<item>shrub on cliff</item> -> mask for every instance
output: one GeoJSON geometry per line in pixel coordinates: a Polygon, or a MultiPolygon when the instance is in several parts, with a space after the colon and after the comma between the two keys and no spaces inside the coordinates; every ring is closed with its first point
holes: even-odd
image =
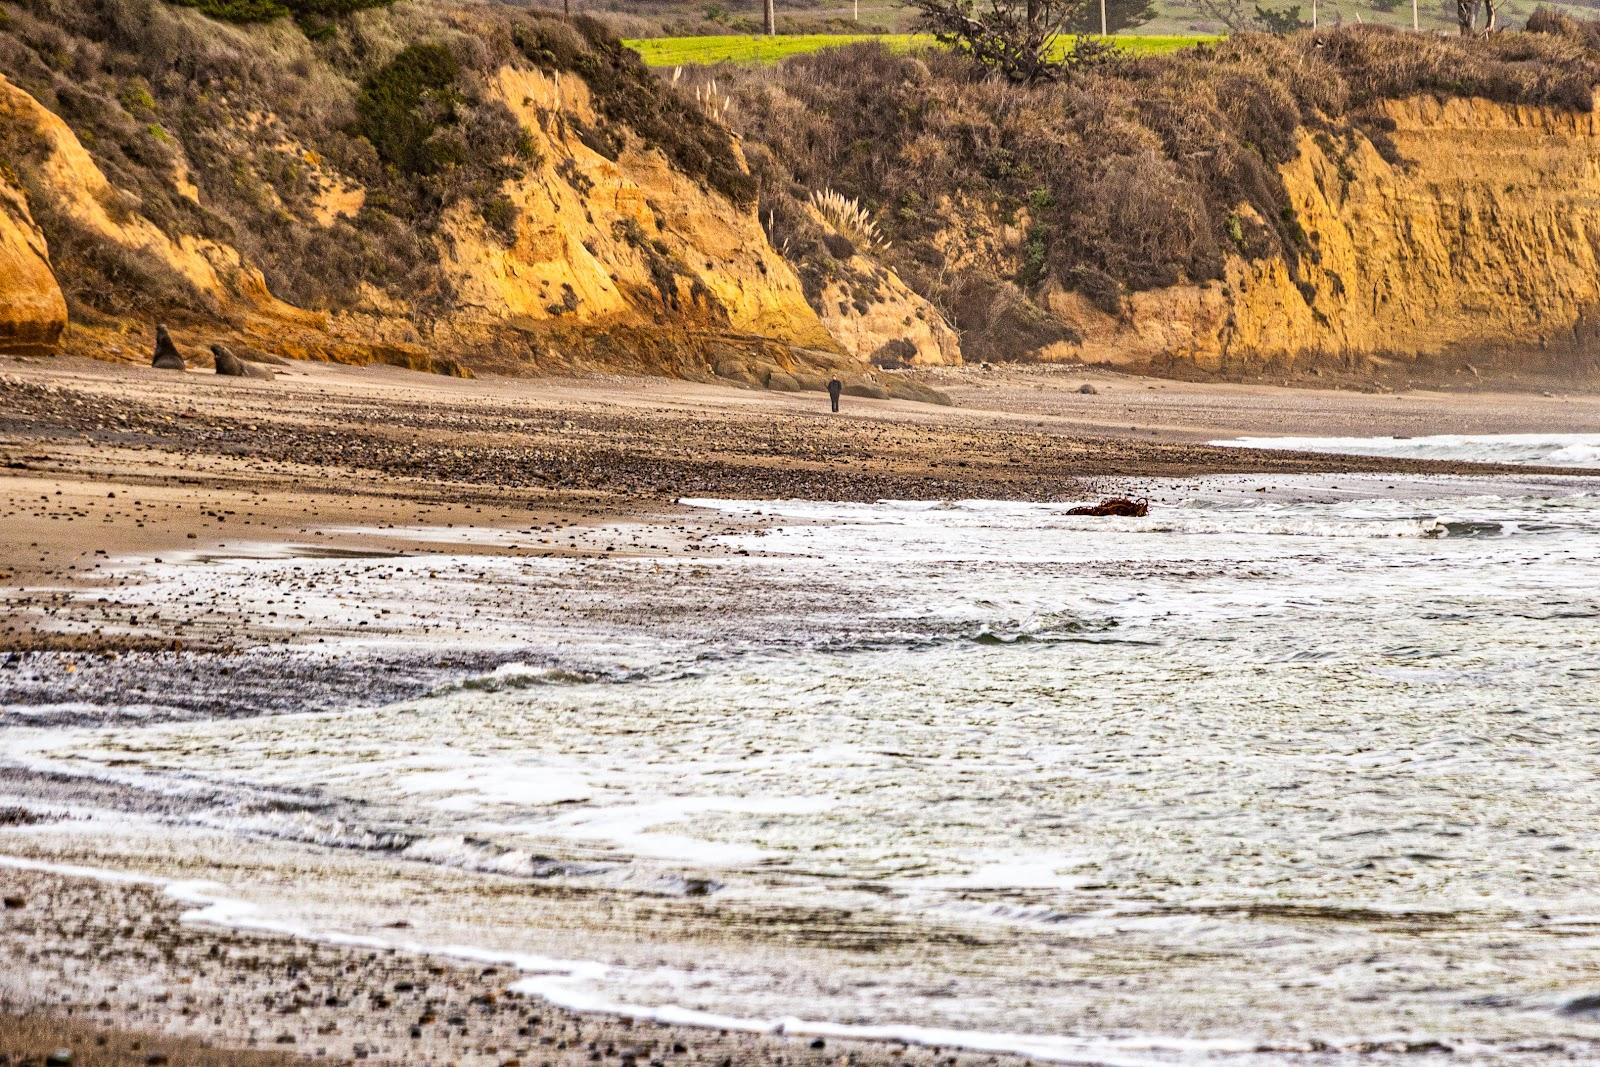
{"type": "Polygon", "coordinates": [[[593,95],[597,111],[613,124],[624,124],[639,136],[646,147],[660,150],[677,168],[744,207],[755,201],[755,184],[742,165],[727,130],[705,115],[672,87],[650,72],[636,52],[623,46],[603,23],[583,15],[571,20],[530,11],[506,22],[508,57],[532,62],[546,69],[576,73],[586,81],[593,95]]]}
{"type": "Polygon", "coordinates": [[[358,10],[389,5],[395,0],[168,0],[174,3],[194,8],[211,17],[234,22],[258,22],[293,16],[302,20],[331,18],[358,10]]]}
{"type": "Polygon", "coordinates": [[[448,161],[434,137],[443,125],[457,123],[462,99],[456,83],[461,74],[460,65],[449,50],[437,44],[427,43],[409,46],[365,80],[357,102],[358,130],[375,148],[380,159],[411,176],[432,174],[448,161]]]}

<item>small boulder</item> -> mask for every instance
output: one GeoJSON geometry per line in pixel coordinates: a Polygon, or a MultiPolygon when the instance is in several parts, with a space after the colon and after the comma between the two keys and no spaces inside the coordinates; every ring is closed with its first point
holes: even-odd
{"type": "Polygon", "coordinates": [[[45,1067],[73,1067],[75,1060],[73,1051],[68,1048],[58,1048],[49,1054],[45,1060],[45,1067]]]}
{"type": "Polygon", "coordinates": [[[1098,390],[1092,383],[1083,383],[1077,391],[1081,394],[1088,395],[1098,395],[1098,390]]]}
{"type": "Polygon", "coordinates": [[[270,380],[274,373],[265,367],[243,361],[228,348],[220,344],[212,344],[211,349],[213,354],[216,373],[223,376],[256,378],[270,380]]]}
{"type": "Polygon", "coordinates": [[[4,899],[3,903],[6,910],[18,910],[26,907],[26,901],[24,897],[8,895],[4,899]]]}
{"type": "Polygon", "coordinates": [[[1147,498],[1108,498],[1095,505],[1076,507],[1068,510],[1067,514],[1075,516],[1113,517],[1144,517],[1148,515],[1149,506],[1147,498]]]}
{"type": "Polygon", "coordinates": [[[746,361],[730,356],[721,356],[712,363],[712,370],[716,376],[723,379],[744,384],[759,384],[761,379],[758,373],[746,361]]]}
{"type": "Polygon", "coordinates": [[[156,329],[156,341],[152,364],[153,368],[175,370],[185,370],[188,366],[172,339],[165,325],[158,325],[156,329]]]}

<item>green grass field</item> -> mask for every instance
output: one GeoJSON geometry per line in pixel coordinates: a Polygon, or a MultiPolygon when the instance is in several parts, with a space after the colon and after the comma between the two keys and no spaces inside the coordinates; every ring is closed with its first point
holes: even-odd
{"type": "MultiPolygon", "coordinates": [[[[931,36],[916,34],[859,35],[805,34],[768,36],[746,35],[630,39],[623,43],[640,53],[647,65],[655,67],[673,67],[683,65],[706,65],[725,62],[769,64],[790,56],[863,41],[878,40],[893,49],[902,51],[933,44],[931,36]]],[[[1135,54],[1158,54],[1170,52],[1218,38],[1204,35],[1128,35],[1112,35],[1111,40],[1120,48],[1135,54]]]]}

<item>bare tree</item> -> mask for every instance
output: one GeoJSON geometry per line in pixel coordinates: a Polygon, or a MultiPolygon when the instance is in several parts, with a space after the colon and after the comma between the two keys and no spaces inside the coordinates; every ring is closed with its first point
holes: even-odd
{"type": "Polygon", "coordinates": [[[919,23],[942,44],[972,56],[984,66],[1014,82],[1026,84],[1060,80],[1075,66],[1104,56],[1113,50],[1108,43],[1085,37],[1062,38],[1067,23],[1081,14],[1088,0],[986,0],[987,7],[980,7],[975,0],[911,0],[911,6],[919,12],[919,23]]]}
{"type": "Polygon", "coordinates": [[[1461,35],[1468,36],[1481,33],[1486,35],[1496,29],[1498,9],[1502,0],[1456,0],[1456,6],[1458,25],[1461,35]],[[1485,12],[1485,21],[1481,29],[1476,27],[1477,18],[1480,8],[1485,12]]]}
{"type": "Polygon", "coordinates": [[[764,0],[764,31],[766,35],[776,35],[775,0],[764,0]]]}
{"type": "Polygon", "coordinates": [[[1222,25],[1231,33],[1245,32],[1257,28],[1257,21],[1252,0],[1192,0],[1192,6],[1202,17],[1222,25]]]}

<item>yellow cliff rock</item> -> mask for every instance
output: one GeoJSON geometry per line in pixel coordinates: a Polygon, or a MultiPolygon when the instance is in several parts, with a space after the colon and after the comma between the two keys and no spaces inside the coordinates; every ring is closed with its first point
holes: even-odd
{"type": "Polygon", "coordinates": [[[50,266],[45,239],[31,217],[25,197],[0,174],[0,351],[48,350],[55,346],[67,324],[67,306],[50,266]]]}
{"type": "Polygon", "coordinates": [[[1052,294],[1051,309],[1086,336],[1070,357],[1110,363],[1155,363],[1177,359],[1212,368],[1324,356],[1414,359],[1452,353],[1541,349],[1570,342],[1600,304],[1600,115],[1543,107],[1506,105],[1475,99],[1417,97],[1384,105],[1401,163],[1393,164],[1360,132],[1340,140],[1303,133],[1297,157],[1281,171],[1303,237],[1297,284],[1285,260],[1229,261],[1224,281],[1132,294],[1121,317],[1106,316],[1070,294],[1052,294]]]}
{"type": "Polygon", "coordinates": [[[243,263],[238,251],[223,244],[186,234],[174,239],[138,212],[137,201],[113,187],[70,127],[26,92],[0,74],[0,125],[30,133],[38,146],[39,158],[28,166],[33,193],[49,199],[52,209],[92,236],[160,264],[192,286],[195,291],[222,301],[237,298],[247,301],[250,310],[266,312],[299,321],[308,321],[307,314],[271,297],[260,271],[243,263]]]}
{"type": "Polygon", "coordinates": [[[584,140],[582,130],[600,127],[587,84],[577,77],[507,67],[499,71],[491,87],[533,137],[537,161],[503,190],[519,212],[510,244],[495,237],[467,208],[458,208],[447,229],[450,239],[446,262],[458,295],[461,317],[487,323],[644,326],[672,324],[716,332],[756,335],[798,345],[832,349],[836,345],[808,304],[794,272],[771,247],[753,209],[742,209],[673,168],[658,150],[641,150],[634,139],[613,161],[584,140]]]}
{"type": "Polygon", "coordinates": [[[817,311],[826,328],[847,354],[884,366],[936,366],[962,363],[959,335],[929,302],[908,288],[896,273],[857,254],[848,265],[853,273],[873,278],[868,292],[842,279],[834,279],[821,289],[817,311]]]}

